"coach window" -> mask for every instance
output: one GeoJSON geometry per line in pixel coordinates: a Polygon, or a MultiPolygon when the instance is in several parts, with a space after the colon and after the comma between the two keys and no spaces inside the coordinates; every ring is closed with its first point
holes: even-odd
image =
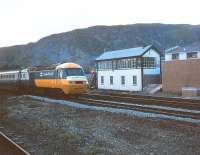
{"type": "Polygon", "coordinates": [[[104,76],[101,76],[101,85],[105,84],[104,83],[104,76]]]}
{"type": "Polygon", "coordinates": [[[121,84],[124,85],[125,85],[125,76],[121,76],[121,84]]]}

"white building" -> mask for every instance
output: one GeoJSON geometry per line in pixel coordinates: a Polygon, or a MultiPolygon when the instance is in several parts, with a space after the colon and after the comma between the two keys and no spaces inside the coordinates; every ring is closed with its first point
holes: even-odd
{"type": "Polygon", "coordinates": [[[98,89],[122,90],[129,91],[142,91],[144,87],[150,84],[156,83],[160,83],[160,70],[161,54],[158,49],[151,45],[148,45],[150,46],[133,48],[128,49],[113,51],[106,52],[101,55],[96,59],[97,63],[97,77],[98,89]]]}
{"type": "Polygon", "coordinates": [[[165,55],[165,61],[183,60],[191,59],[191,58],[195,59],[198,58],[199,60],[200,56],[200,45],[196,46],[195,47],[193,43],[191,46],[181,47],[177,46],[171,49],[166,50],[165,55]]]}

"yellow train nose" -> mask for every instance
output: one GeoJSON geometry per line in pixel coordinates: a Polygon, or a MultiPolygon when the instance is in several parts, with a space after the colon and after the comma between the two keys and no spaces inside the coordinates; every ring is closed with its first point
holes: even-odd
{"type": "Polygon", "coordinates": [[[70,81],[69,83],[62,88],[66,95],[67,94],[78,94],[83,93],[87,91],[87,86],[86,82],[83,81],[80,83],[81,82],[77,83],[77,81],[70,81]]]}

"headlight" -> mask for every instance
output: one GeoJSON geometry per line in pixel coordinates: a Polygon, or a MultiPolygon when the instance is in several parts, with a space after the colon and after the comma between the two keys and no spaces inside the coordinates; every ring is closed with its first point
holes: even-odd
{"type": "Polygon", "coordinates": [[[69,81],[70,84],[76,84],[76,82],[74,81],[69,81]]]}

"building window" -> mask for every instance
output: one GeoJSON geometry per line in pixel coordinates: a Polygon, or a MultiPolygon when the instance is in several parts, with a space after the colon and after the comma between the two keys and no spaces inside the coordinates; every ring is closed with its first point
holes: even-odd
{"type": "Polygon", "coordinates": [[[172,60],[178,60],[179,58],[179,53],[174,53],[176,54],[172,54],[172,60]]]}
{"type": "Polygon", "coordinates": [[[193,52],[191,53],[187,53],[187,58],[197,58],[197,52],[193,52]]]}
{"type": "Polygon", "coordinates": [[[121,84],[124,85],[125,85],[125,76],[121,76],[121,84]]]}
{"type": "Polygon", "coordinates": [[[128,61],[126,59],[122,59],[118,61],[118,67],[119,69],[123,69],[128,68],[128,61]]]}
{"type": "Polygon", "coordinates": [[[110,85],[113,85],[113,76],[110,76],[110,85]]]}
{"type": "Polygon", "coordinates": [[[112,61],[102,61],[98,62],[98,69],[101,70],[111,70],[113,66],[112,65],[112,61]]]}
{"type": "Polygon", "coordinates": [[[137,61],[138,61],[137,58],[132,58],[134,59],[130,59],[132,60],[131,63],[131,68],[137,68],[138,67],[137,64],[138,64],[137,61]]]}
{"type": "Polygon", "coordinates": [[[97,65],[98,65],[98,70],[107,70],[120,69],[124,69],[139,68],[141,67],[141,60],[142,59],[138,58],[134,57],[136,58],[128,58],[115,60],[111,60],[99,61],[97,65]]]}
{"type": "Polygon", "coordinates": [[[101,85],[105,84],[104,83],[104,76],[101,76],[101,85]]]}
{"type": "Polygon", "coordinates": [[[156,66],[156,62],[154,57],[144,57],[143,60],[143,67],[146,68],[155,68],[156,66]]]}
{"type": "Polygon", "coordinates": [[[133,76],[133,85],[137,85],[137,76],[133,76]]]}

